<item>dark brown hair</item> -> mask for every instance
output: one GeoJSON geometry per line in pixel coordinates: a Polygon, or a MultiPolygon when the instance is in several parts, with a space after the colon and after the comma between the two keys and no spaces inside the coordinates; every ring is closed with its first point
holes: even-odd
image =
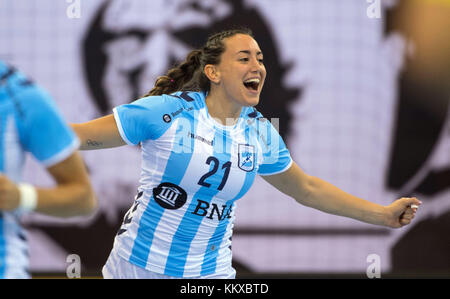
{"type": "Polygon", "coordinates": [[[225,46],[223,40],[238,34],[245,34],[253,37],[251,30],[246,28],[241,28],[239,29],[235,29],[223,31],[212,35],[209,37],[206,43],[202,48],[191,51],[183,62],[169,70],[165,76],[158,77],[153,88],[149,92],[146,96],[150,96],[168,94],[178,91],[210,91],[210,82],[203,72],[205,65],[210,64],[216,65],[220,63],[221,54],[225,51],[225,46]]]}

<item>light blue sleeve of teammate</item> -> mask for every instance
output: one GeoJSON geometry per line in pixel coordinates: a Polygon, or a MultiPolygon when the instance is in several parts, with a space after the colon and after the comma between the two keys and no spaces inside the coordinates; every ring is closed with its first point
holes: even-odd
{"type": "Polygon", "coordinates": [[[17,116],[18,122],[19,135],[24,148],[29,152],[46,167],[52,166],[64,160],[79,148],[79,140],[71,128],[66,124],[50,96],[43,90],[35,85],[31,85],[22,89],[14,94],[20,105],[20,109],[17,116]]]}
{"type": "Polygon", "coordinates": [[[290,153],[281,137],[278,132],[272,124],[272,123],[267,120],[263,119],[258,119],[258,128],[259,140],[261,147],[263,150],[262,158],[262,162],[259,166],[257,173],[262,176],[267,175],[272,175],[284,172],[290,167],[292,163],[292,159],[290,153]]]}
{"type": "Polygon", "coordinates": [[[150,139],[154,140],[163,135],[165,131],[169,128],[173,120],[172,113],[182,108],[179,99],[164,95],[159,96],[150,96],[139,99],[131,103],[118,106],[113,109],[114,116],[122,139],[129,145],[136,145],[141,142],[150,139]]]}

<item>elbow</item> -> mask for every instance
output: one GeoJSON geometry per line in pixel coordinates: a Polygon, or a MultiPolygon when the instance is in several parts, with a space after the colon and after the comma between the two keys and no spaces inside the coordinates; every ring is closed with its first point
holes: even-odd
{"type": "Polygon", "coordinates": [[[90,186],[86,186],[84,191],[82,195],[82,199],[79,202],[78,210],[79,212],[79,216],[87,216],[93,213],[97,210],[98,206],[98,202],[97,197],[96,197],[94,192],[90,186]]]}
{"type": "Polygon", "coordinates": [[[302,182],[299,186],[299,190],[296,194],[295,200],[299,203],[306,206],[311,207],[313,204],[313,193],[314,195],[316,188],[317,190],[317,183],[316,178],[312,176],[306,175],[302,182]]]}
{"type": "Polygon", "coordinates": [[[85,210],[84,208],[85,215],[88,215],[93,213],[97,210],[98,206],[98,202],[97,198],[92,190],[90,190],[87,200],[86,199],[87,203],[85,205],[85,210]]]}

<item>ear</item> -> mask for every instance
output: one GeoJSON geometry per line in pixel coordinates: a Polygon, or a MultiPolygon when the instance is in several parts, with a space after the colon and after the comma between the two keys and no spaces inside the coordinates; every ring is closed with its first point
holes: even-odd
{"type": "Polygon", "coordinates": [[[211,64],[207,64],[204,68],[204,73],[208,79],[212,82],[217,84],[220,83],[220,73],[216,65],[211,64]]]}

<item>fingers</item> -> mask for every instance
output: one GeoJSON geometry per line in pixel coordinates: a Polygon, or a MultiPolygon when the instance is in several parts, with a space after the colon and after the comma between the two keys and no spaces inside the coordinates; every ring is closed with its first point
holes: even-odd
{"type": "Polygon", "coordinates": [[[406,209],[403,214],[403,216],[411,216],[415,214],[416,213],[416,209],[411,209],[413,208],[410,207],[406,208],[406,209]]]}
{"type": "Polygon", "coordinates": [[[407,225],[411,223],[411,220],[405,219],[401,219],[400,222],[401,225],[403,226],[407,225]]]}
{"type": "Polygon", "coordinates": [[[402,214],[401,219],[411,220],[414,219],[416,211],[415,211],[411,208],[407,208],[407,210],[402,214]]]}
{"type": "Polygon", "coordinates": [[[410,197],[412,198],[401,198],[402,202],[404,205],[405,209],[403,213],[401,215],[399,221],[402,226],[410,224],[412,220],[413,220],[418,209],[422,202],[420,201],[415,197],[410,197]]]}
{"type": "Polygon", "coordinates": [[[405,207],[409,207],[417,209],[422,203],[422,202],[415,197],[405,197],[400,199],[405,207]]]}
{"type": "Polygon", "coordinates": [[[412,200],[411,204],[408,205],[408,207],[405,212],[403,216],[410,217],[413,219],[415,214],[417,211],[419,207],[419,206],[423,203],[416,198],[414,197],[410,199],[412,200]]]}

